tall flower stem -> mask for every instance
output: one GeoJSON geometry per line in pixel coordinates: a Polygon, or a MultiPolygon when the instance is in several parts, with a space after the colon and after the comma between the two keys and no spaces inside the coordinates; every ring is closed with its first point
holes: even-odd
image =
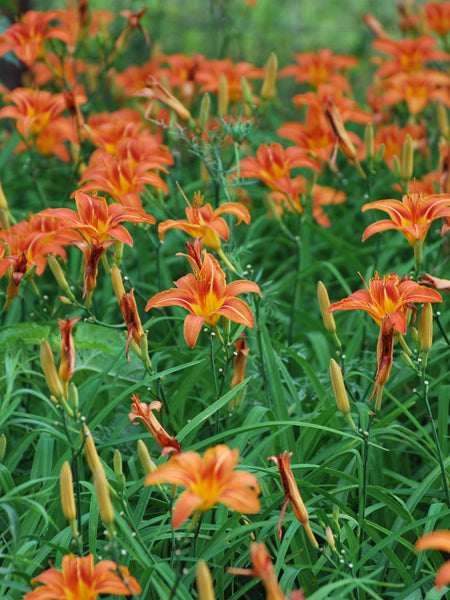
{"type": "Polygon", "coordinates": [[[300,273],[302,262],[302,244],[301,235],[302,223],[301,218],[299,215],[298,224],[298,232],[297,236],[293,237],[296,247],[295,277],[293,295],[290,314],[288,337],[288,344],[292,344],[294,329],[296,308],[299,301],[300,273]]]}
{"type": "MultiPolygon", "coordinates": [[[[363,440],[362,461],[362,489],[359,498],[359,503],[358,542],[359,547],[358,552],[358,562],[360,561],[362,553],[362,549],[364,538],[364,525],[366,512],[367,500],[368,472],[368,464],[370,445],[370,434],[373,423],[377,416],[377,413],[370,411],[369,414],[369,422],[366,430],[361,432],[363,440]]],[[[361,570],[363,569],[361,565],[359,576],[362,576],[361,570]]]]}
{"type": "Polygon", "coordinates": [[[428,395],[428,382],[425,375],[425,368],[422,373],[422,378],[423,398],[424,400],[428,418],[431,424],[433,437],[436,447],[441,473],[442,484],[447,506],[450,506],[450,500],[449,487],[447,481],[447,475],[445,469],[444,463],[436,427],[429,402],[428,395]]]}

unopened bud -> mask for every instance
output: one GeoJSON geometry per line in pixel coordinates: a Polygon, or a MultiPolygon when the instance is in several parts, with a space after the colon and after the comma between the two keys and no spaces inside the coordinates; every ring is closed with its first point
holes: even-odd
{"type": "Polygon", "coordinates": [[[266,72],[261,91],[261,97],[266,100],[273,98],[276,94],[276,82],[278,66],[278,62],[276,54],[273,52],[271,52],[267,61],[265,67],[266,72]]]}
{"type": "Polygon", "coordinates": [[[199,560],[196,571],[196,578],[199,600],[215,600],[215,596],[214,592],[212,579],[211,574],[207,565],[204,560],[199,560]]]}
{"type": "Polygon", "coordinates": [[[123,471],[122,460],[121,452],[117,449],[115,449],[113,457],[113,466],[115,475],[121,491],[123,491],[125,487],[126,481],[123,471]]]}
{"type": "Polygon", "coordinates": [[[253,101],[252,92],[249,84],[246,78],[245,77],[241,77],[241,84],[243,96],[245,102],[248,106],[252,106],[253,105],[253,101]]]}
{"type": "Polygon", "coordinates": [[[407,134],[404,141],[401,152],[401,167],[400,172],[402,181],[408,181],[413,177],[414,156],[413,141],[411,135],[407,134]]]}
{"type": "Polygon", "coordinates": [[[60,491],[63,514],[71,526],[76,520],[76,510],[73,486],[73,480],[71,467],[69,462],[66,461],[63,465],[60,472],[60,491]]]}
{"type": "Polygon", "coordinates": [[[341,369],[335,359],[332,358],[330,361],[330,375],[337,405],[340,412],[344,415],[348,414],[350,411],[350,407],[341,369]]]}
{"type": "Polygon", "coordinates": [[[79,403],[78,389],[77,388],[73,382],[69,383],[68,398],[69,405],[72,409],[75,416],[78,413],[79,403]]]}
{"type": "Polygon", "coordinates": [[[122,299],[123,295],[125,295],[125,290],[119,268],[117,264],[113,264],[111,268],[111,276],[113,287],[117,300],[119,304],[122,299]]]}
{"type": "Polygon", "coordinates": [[[93,473],[94,477],[94,487],[98,505],[101,519],[110,532],[114,524],[115,517],[109,489],[109,486],[105,472],[102,466],[101,466],[94,469],[93,473]]]}
{"type": "Polygon", "coordinates": [[[423,368],[427,367],[426,366],[428,352],[429,352],[432,346],[433,336],[433,311],[432,307],[430,303],[425,303],[423,307],[418,326],[420,344],[423,354],[423,368]]]}
{"type": "Polygon", "coordinates": [[[400,354],[401,358],[406,365],[412,369],[416,371],[417,370],[410,356],[407,352],[403,351],[400,354]]]}
{"type": "Polygon", "coordinates": [[[450,134],[450,130],[447,110],[442,103],[437,103],[436,106],[437,119],[440,132],[443,137],[448,141],[450,134]]]}
{"type": "Polygon", "coordinates": [[[322,281],[319,281],[317,285],[317,291],[320,309],[325,328],[329,333],[334,334],[336,331],[336,327],[334,317],[329,311],[330,302],[327,290],[325,286],[322,281]]]}
{"type": "Polygon", "coordinates": [[[282,218],[280,212],[277,207],[276,202],[275,204],[274,200],[267,194],[263,196],[263,202],[267,209],[271,217],[277,222],[281,222],[282,218]]]}
{"type": "Polygon", "coordinates": [[[200,130],[203,131],[208,121],[211,104],[210,94],[205,93],[202,98],[200,107],[199,118],[199,122],[200,130]]]}
{"type": "Polygon", "coordinates": [[[373,123],[371,122],[366,125],[364,138],[365,146],[366,160],[371,168],[373,160],[374,154],[374,134],[373,123]]]}
{"type": "Polygon", "coordinates": [[[137,448],[138,456],[144,471],[146,475],[156,470],[156,465],[152,460],[146,445],[140,438],[137,443],[137,448]]]}
{"type": "Polygon", "coordinates": [[[125,243],[120,240],[116,240],[114,243],[114,251],[113,255],[114,263],[116,264],[120,264],[123,254],[123,250],[124,244],[125,243]]]}
{"type": "Polygon", "coordinates": [[[49,390],[57,399],[64,398],[64,393],[62,383],[57,372],[53,354],[50,345],[47,340],[43,339],[40,346],[40,360],[49,390]]]}
{"type": "Polygon", "coordinates": [[[401,178],[401,168],[400,161],[397,155],[394,155],[392,160],[393,162],[393,171],[396,178],[396,179],[400,180],[401,178]]]}
{"type": "Polygon", "coordinates": [[[61,267],[57,259],[53,255],[49,254],[47,257],[48,264],[56,280],[58,285],[61,289],[69,298],[72,302],[76,300],[72,292],[68,283],[61,267]]]}
{"type": "Polygon", "coordinates": [[[83,447],[88,464],[92,474],[96,468],[103,468],[99,457],[96,448],[92,435],[86,425],[83,425],[83,431],[81,432],[81,436],[84,441],[84,445],[83,447]]]}
{"type": "Polygon", "coordinates": [[[383,159],[385,151],[385,144],[381,144],[377,151],[375,156],[374,163],[374,164],[376,168],[383,159]]]}
{"type": "Polygon", "coordinates": [[[326,538],[332,552],[337,552],[334,536],[330,526],[328,524],[326,527],[326,538]]]}
{"type": "Polygon", "coordinates": [[[218,109],[219,115],[224,116],[227,114],[228,108],[229,99],[228,82],[226,76],[222,73],[219,78],[218,103],[218,109]]]}

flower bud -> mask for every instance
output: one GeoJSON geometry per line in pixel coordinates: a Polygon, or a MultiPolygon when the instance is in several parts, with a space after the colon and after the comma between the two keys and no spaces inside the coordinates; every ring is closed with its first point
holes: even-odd
{"type": "Polygon", "coordinates": [[[420,344],[423,354],[423,359],[422,363],[424,368],[426,367],[427,359],[427,355],[431,348],[433,339],[433,311],[432,307],[430,303],[425,303],[423,307],[421,315],[419,320],[418,329],[419,334],[420,344]]]}
{"type": "Polygon", "coordinates": [[[117,449],[115,449],[113,457],[113,462],[114,472],[121,491],[123,491],[125,487],[126,481],[123,471],[122,462],[122,457],[120,451],[117,449]]]}
{"type": "Polygon", "coordinates": [[[64,395],[62,383],[57,372],[52,350],[47,340],[41,340],[40,353],[40,361],[46,380],[50,392],[58,399],[62,398],[64,395]]]}
{"type": "Polygon", "coordinates": [[[56,280],[58,285],[61,289],[69,298],[73,302],[75,301],[75,297],[72,292],[68,283],[61,267],[57,259],[52,255],[48,254],[47,258],[49,266],[56,280]]]}
{"type": "Polygon", "coordinates": [[[211,104],[210,94],[205,93],[202,98],[200,107],[199,116],[199,123],[200,129],[202,132],[205,128],[208,121],[211,104]]]}
{"type": "Polygon", "coordinates": [[[438,102],[436,106],[437,119],[440,132],[443,137],[448,140],[450,136],[450,130],[447,110],[442,103],[438,102]]]}
{"type": "Polygon", "coordinates": [[[330,547],[331,551],[337,553],[336,545],[334,536],[330,526],[328,524],[326,527],[326,537],[328,544],[330,547]]]}
{"type": "Polygon", "coordinates": [[[373,123],[371,122],[366,125],[364,138],[365,146],[366,159],[371,167],[374,155],[374,134],[373,123]]]}
{"type": "Polygon", "coordinates": [[[261,97],[266,100],[273,98],[276,94],[276,83],[278,64],[277,57],[275,53],[271,52],[265,66],[266,73],[261,91],[261,97]]]}
{"type": "Polygon", "coordinates": [[[245,77],[241,77],[241,85],[243,96],[245,102],[248,106],[252,106],[253,104],[253,100],[251,88],[249,84],[247,79],[245,77]]]}
{"type": "Polygon", "coordinates": [[[76,510],[73,487],[73,480],[71,467],[69,462],[66,461],[63,465],[60,472],[60,491],[63,514],[71,526],[76,520],[76,510]]]}
{"type": "Polygon", "coordinates": [[[413,177],[414,155],[413,142],[410,134],[407,134],[404,141],[401,152],[401,158],[400,173],[402,181],[408,181],[413,177]]]}
{"type": "Polygon", "coordinates": [[[228,82],[226,76],[222,73],[219,78],[218,103],[218,109],[219,115],[223,116],[227,114],[229,101],[229,97],[228,82]]]}
{"type": "Polygon", "coordinates": [[[73,382],[72,381],[69,385],[68,396],[69,405],[72,409],[74,414],[78,414],[79,402],[78,390],[77,388],[73,382]]]}
{"type": "Polygon", "coordinates": [[[81,434],[82,439],[84,439],[84,445],[83,447],[88,464],[92,473],[97,468],[103,468],[102,464],[98,455],[94,441],[91,433],[85,424],[83,426],[83,430],[81,434]]]}
{"type": "Polygon", "coordinates": [[[156,465],[152,460],[146,445],[140,438],[137,443],[137,448],[138,456],[144,471],[146,475],[156,470],[156,465]]]}
{"type": "Polygon", "coordinates": [[[119,268],[117,264],[113,264],[111,268],[111,276],[113,288],[118,302],[120,303],[122,296],[126,294],[125,289],[123,285],[123,282],[119,268]]]}
{"type": "Polygon", "coordinates": [[[330,374],[335,397],[338,408],[340,412],[344,415],[350,413],[350,407],[347,394],[344,383],[341,369],[335,359],[330,359],[330,374]]]}
{"type": "Polygon", "coordinates": [[[101,519],[109,531],[111,530],[114,524],[115,517],[109,489],[109,485],[106,476],[106,474],[102,466],[101,466],[94,469],[93,473],[94,477],[94,487],[101,519]]]}
{"type": "Polygon", "coordinates": [[[210,571],[205,561],[203,560],[199,560],[196,571],[196,578],[199,600],[215,600],[215,597],[212,580],[210,571]]]}
{"type": "Polygon", "coordinates": [[[317,291],[320,309],[325,328],[330,334],[334,334],[336,331],[336,327],[334,317],[329,311],[330,302],[327,290],[325,286],[322,281],[319,281],[317,285],[317,291]]]}

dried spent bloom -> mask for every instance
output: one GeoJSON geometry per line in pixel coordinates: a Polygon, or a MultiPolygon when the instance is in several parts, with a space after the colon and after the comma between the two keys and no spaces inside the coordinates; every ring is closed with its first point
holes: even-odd
{"type": "MultiPolygon", "coordinates": [[[[250,548],[250,553],[253,569],[229,568],[226,570],[233,575],[242,575],[255,577],[261,580],[266,590],[266,600],[288,600],[279,587],[272,561],[265,545],[263,542],[252,542],[250,548]]],[[[291,593],[290,600],[305,600],[303,593],[299,590],[291,593]]]]}
{"type": "Polygon", "coordinates": [[[258,494],[260,490],[256,477],[251,473],[244,471],[235,471],[239,453],[237,449],[232,450],[223,444],[207,449],[202,458],[198,453],[191,451],[173,455],[168,462],[160,466],[146,477],[144,486],[163,483],[169,483],[186,487],[175,504],[172,516],[172,524],[174,529],[178,529],[194,511],[203,512],[208,510],[218,503],[222,503],[232,510],[247,514],[254,514],[260,511],[260,504],[258,494]]]}
{"type": "Polygon", "coordinates": [[[420,282],[430,286],[436,289],[441,291],[450,292],[450,280],[441,278],[435,277],[427,273],[421,276],[420,282]]]}
{"type": "Polygon", "coordinates": [[[168,89],[161,84],[155,77],[149,76],[146,83],[146,87],[135,92],[134,95],[144,97],[150,99],[151,103],[147,112],[148,114],[154,101],[160,102],[167,106],[176,113],[176,115],[183,120],[188,121],[191,119],[191,113],[177,98],[170,93],[168,89]]]}
{"type": "Polygon", "coordinates": [[[92,553],[84,557],[76,557],[71,554],[63,556],[61,571],[53,567],[45,571],[31,580],[32,584],[42,583],[43,585],[24,595],[24,600],[97,600],[99,594],[117,594],[130,596],[141,592],[141,588],[135,578],[130,575],[128,569],[109,560],[103,560],[94,565],[94,557],[92,553]]]}
{"type": "Polygon", "coordinates": [[[254,323],[253,314],[247,304],[235,295],[244,292],[253,292],[261,294],[259,287],[256,283],[246,280],[237,280],[227,285],[224,272],[215,258],[202,249],[202,238],[197,238],[192,242],[187,243],[189,255],[181,254],[187,258],[191,265],[193,272],[179,279],[175,283],[176,288],[158,293],[148,301],[145,310],[157,307],[171,306],[175,305],[187,309],[190,313],[186,318],[184,325],[184,336],[188,345],[193,348],[203,325],[216,326],[221,316],[246,326],[253,327],[254,323]]]}
{"type": "Polygon", "coordinates": [[[412,303],[442,302],[442,298],[439,293],[426,287],[422,286],[411,280],[402,281],[398,275],[393,273],[382,278],[376,272],[375,277],[370,278],[369,283],[365,290],[358,290],[345,299],[330,305],[329,311],[333,312],[337,310],[365,310],[381,327],[381,321],[386,315],[390,316],[392,325],[398,332],[405,334],[407,329],[406,312],[407,307],[412,303]]]}
{"type": "Polygon", "coordinates": [[[168,455],[177,454],[181,452],[181,448],[177,440],[166,432],[153,413],[154,410],[160,411],[162,407],[161,401],[153,401],[148,405],[140,401],[139,396],[135,393],[131,398],[132,402],[131,407],[132,412],[128,416],[130,422],[136,424],[137,419],[141,421],[157,442],[161,447],[163,456],[168,455]]]}
{"type": "Polygon", "coordinates": [[[66,318],[66,320],[58,319],[60,334],[61,332],[61,343],[60,347],[61,361],[59,371],[59,375],[63,383],[66,398],[67,400],[68,388],[68,384],[75,370],[75,348],[72,333],[73,326],[82,318],[80,317],[76,317],[72,319],[66,318]]]}
{"type": "Polygon", "coordinates": [[[290,460],[292,453],[285,451],[281,455],[268,457],[275,462],[279,470],[283,490],[285,498],[281,512],[278,530],[278,536],[281,542],[282,536],[282,525],[287,504],[290,502],[295,516],[299,522],[301,522],[312,545],[318,549],[318,543],[309,524],[309,519],[307,510],[305,506],[294,477],[290,467],[290,460]]]}
{"type": "MultiPolygon", "coordinates": [[[[438,550],[443,552],[450,553],[450,530],[436,530],[436,531],[426,534],[417,540],[415,547],[417,551],[427,550],[429,549],[438,550]]],[[[435,582],[437,588],[439,589],[446,585],[450,584],[450,559],[441,566],[437,572],[435,582]]]]}

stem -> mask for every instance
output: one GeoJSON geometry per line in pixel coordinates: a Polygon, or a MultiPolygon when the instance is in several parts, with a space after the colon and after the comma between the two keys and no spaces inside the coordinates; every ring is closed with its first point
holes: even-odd
{"type": "Polygon", "coordinates": [[[423,369],[422,374],[422,378],[423,394],[428,417],[431,424],[433,436],[436,447],[439,462],[441,471],[441,476],[443,488],[445,495],[447,506],[450,506],[450,500],[449,487],[447,483],[447,476],[445,470],[441,449],[434,419],[432,414],[431,409],[428,398],[428,382],[425,376],[425,369],[423,369]]]}
{"type": "MultiPolygon", "coordinates": [[[[362,433],[364,444],[362,453],[363,467],[363,478],[362,491],[359,504],[359,528],[357,537],[359,546],[358,553],[358,562],[360,561],[362,553],[362,549],[364,538],[364,524],[366,511],[367,497],[368,473],[368,462],[370,443],[370,434],[372,425],[377,415],[377,413],[371,411],[369,414],[370,415],[367,430],[362,433]]],[[[362,565],[358,576],[362,577],[362,565]]]]}
{"type": "Polygon", "coordinates": [[[296,252],[295,275],[295,279],[292,302],[291,306],[289,326],[288,335],[287,342],[288,340],[288,346],[292,344],[294,328],[296,307],[299,295],[300,274],[302,254],[301,249],[301,217],[299,217],[298,235],[294,238],[296,246],[297,254],[296,252]]]}

